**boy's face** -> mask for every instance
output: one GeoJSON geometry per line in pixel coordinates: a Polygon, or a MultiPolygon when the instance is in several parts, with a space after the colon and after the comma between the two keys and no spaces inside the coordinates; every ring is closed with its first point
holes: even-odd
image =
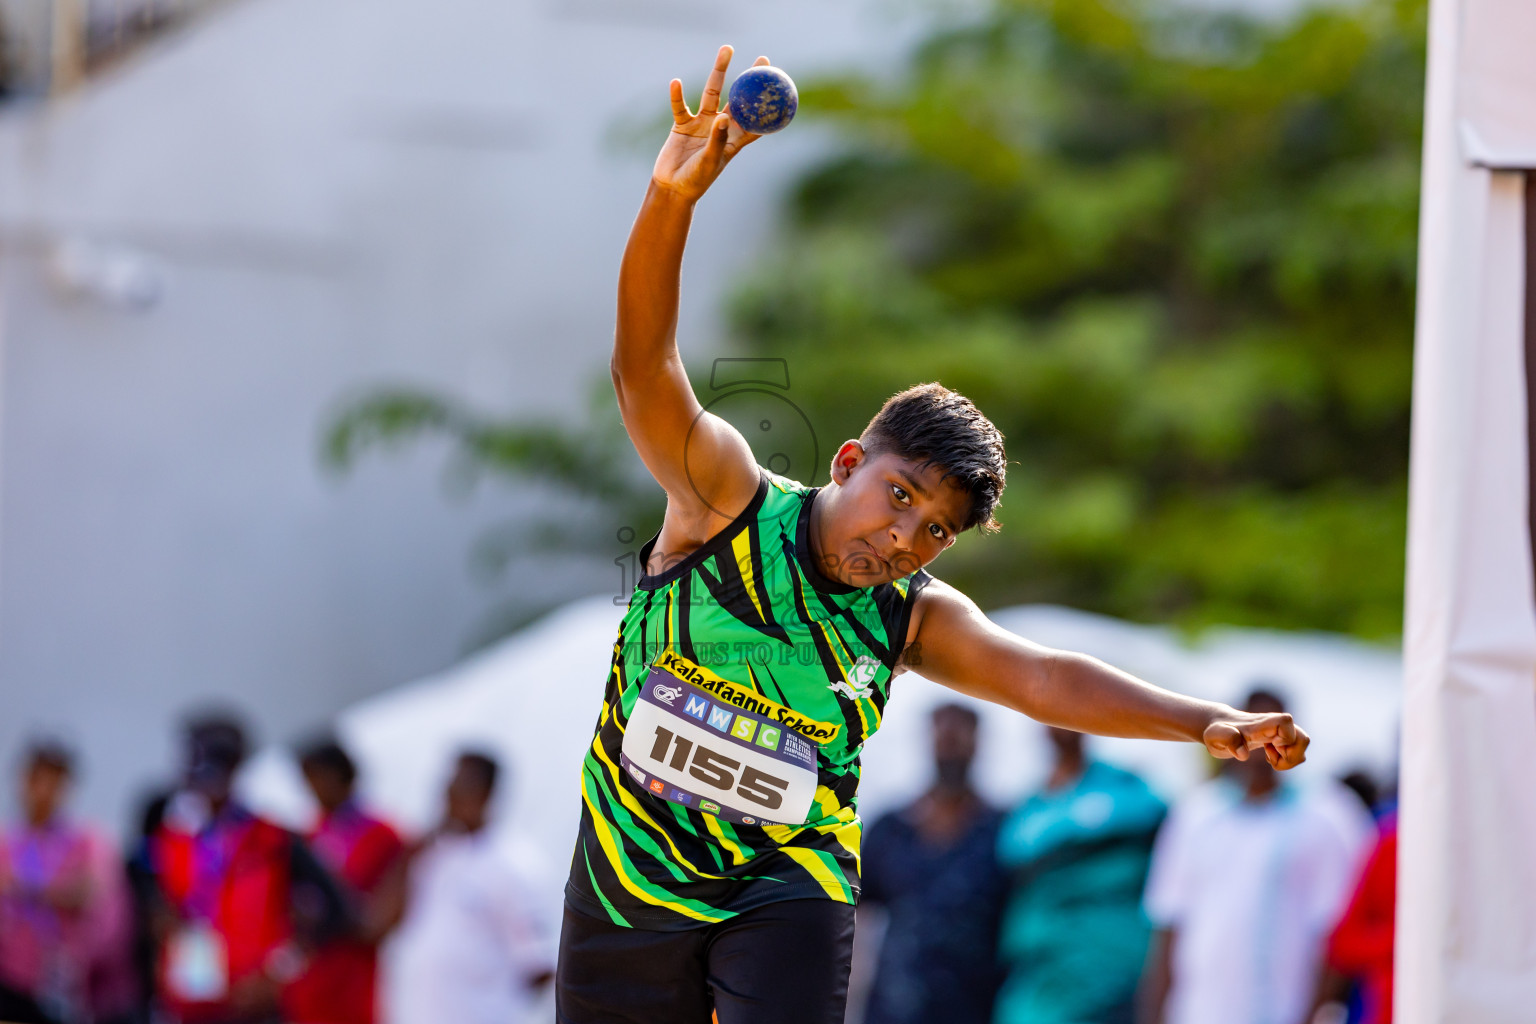
{"type": "Polygon", "coordinates": [[[890,454],[869,456],[857,440],[846,441],[832,463],[832,485],[822,494],[826,501],[817,533],[822,571],[831,578],[852,586],[869,587],[904,577],[932,561],[951,544],[970,511],[970,497],[955,481],[943,479],[943,470],[933,465],[919,470],[916,463],[890,454]]]}

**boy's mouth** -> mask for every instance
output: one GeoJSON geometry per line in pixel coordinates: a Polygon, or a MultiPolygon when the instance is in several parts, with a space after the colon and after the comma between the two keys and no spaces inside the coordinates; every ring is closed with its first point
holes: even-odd
{"type": "Polygon", "coordinates": [[[890,564],[885,558],[881,557],[873,545],[868,542],[861,539],[861,543],[863,543],[871,555],[888,573],[891,568],[890,564]]]}

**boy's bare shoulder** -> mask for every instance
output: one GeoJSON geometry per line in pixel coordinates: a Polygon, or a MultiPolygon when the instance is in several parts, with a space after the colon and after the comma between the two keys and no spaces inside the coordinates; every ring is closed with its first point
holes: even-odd
{"type": "Polygon", "coordinates": [[[960,590],[935,577],[929,580],[916,597],[909,621],[902,654],[897,664],[896,673],[921,666],[924,625],[931,631],[944,628],[946,623],[952,623],[979,611],[974,602],[960,590]]]}

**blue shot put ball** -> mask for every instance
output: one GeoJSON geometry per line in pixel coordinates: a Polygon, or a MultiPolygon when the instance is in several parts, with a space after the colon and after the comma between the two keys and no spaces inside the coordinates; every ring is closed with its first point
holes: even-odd
{"type": "Polygon", "coordinates": [[[794,117],[798,107],[798,97],[795,85],[786,73],[774,66],[754,66],[743,72],[732,85],[729,93],[728,106],[730,115],[741,128],[752,134],[770,134],[784,129],[794,117]]]}

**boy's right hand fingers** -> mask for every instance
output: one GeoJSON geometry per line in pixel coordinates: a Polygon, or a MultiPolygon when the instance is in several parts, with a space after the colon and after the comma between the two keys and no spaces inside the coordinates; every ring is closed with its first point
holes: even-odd
{"type": "Polygon", "coordinates": [[[718,111],[720,98],[724,84],[726,71],[733,55],[733,47],[724,44],[718,52],[716,61],[707,79],[701,101],[700,114],[712,114],[718,111]]]}
{"type": "Polygon", "coordinates": [[[670,84],[670,101],[675,125],[683,125],[692,119],[692,113],[688,110],[683,93],[683,86],[681,80],[674,78],[670,84]]]}
{"type": "Polygon", "coordinates": [[[731,122],[730,114],[722,112],[717,114],[711,126],[711,130],[703,155],[707,165],[713,168],[718,168],[723,161],[731,122]]]}

